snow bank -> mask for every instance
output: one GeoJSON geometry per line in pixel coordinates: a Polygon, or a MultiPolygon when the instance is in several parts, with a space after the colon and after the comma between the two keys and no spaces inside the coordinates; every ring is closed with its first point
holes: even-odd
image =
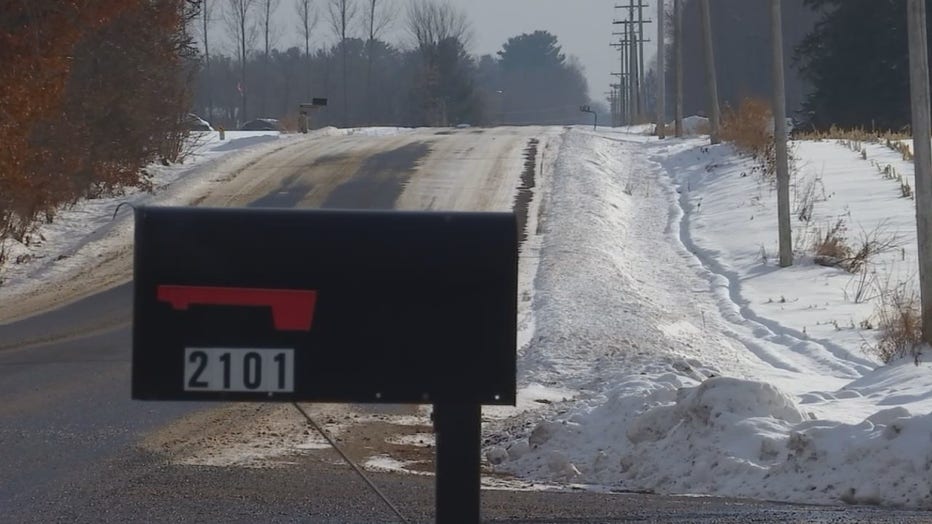
{"type": "MultiPolygon", "coordinates": [[[[496,469],[533,482],[592,485],[613,488],[747,497],[805,503],[857,503],[932,508],[932,365],[904,360],[883,367],[860,349],[874,334],[858,325],[873,306],[845,298],[851,276],[838,269],[819,266],[803,256],[794,268],[779,270],[770,259],[776,240],[775,193],[755,172],[753,162],[739,158],[729,146],[709,147],[699,139],[664,141],[612,132],[597,134],[576,130],[568,134],[554,173],[534,302],[537,330],[519,364],[519,386],[536,383],[575,390],[575,395],[544,413],[487,423],[493,436],[485,456],[496,469]]],[[[803,143],[795,146],[801,167],[793,188],[797,196],[811,179],[821,189],[813,212],[821,221],[845,216],[857,227],[872,228],[882,219],[907,241],[900,250],[871,262],[871,270],[886,276],[910,257],[912,205],[871,163],[835,143],[803,143]]],[[[877,162],[895,161],[878,145],[867,154],[877,162]]]]}
{"type": "Polygon", "coordinates": [[[621,386],[597,406],[537,425],[527,439],[488,449],[489,458],[505,456],[500,469],[543,480],[614,486],[624,489],[746,497],[812,503],[854,503],[932,507],[932,414],[913,416],[902,406],[881,410],[856,425],[813,419],[793,398],[770,384],[727,377],[710,378],[698,385],[679,387],[674,377],[652,377],[650,388],[644,389],[645,378],[621,386]]]}
{"type": "Polygon", "coordinates": [[[53,223],[43,224],[22,243],[9,239],[3,241],[8,256],[7,263],[0,266],[0,296],[11,297],[27,293],[37,285],[45,283],[68,272],[90,267],[102,252],[131,243],[131,207],[125,205],[115,219],[114,214],[121,203],[136,205],[157,203],[182,205],[225,175],[212,169],[221,159],[244,158],[266,152],[285,141],[296,140],[293,136],[280,135],[277,131],[227,131],[226,140],[220,141],[218,132],[205,132],[192,135],[191,151],[183,163],[165,167],[157,163],[146,167],[153,189],[151,193],[130,188],[123,194],[112,197],[82,200],[72,206],[58,210],[53,223]]]}

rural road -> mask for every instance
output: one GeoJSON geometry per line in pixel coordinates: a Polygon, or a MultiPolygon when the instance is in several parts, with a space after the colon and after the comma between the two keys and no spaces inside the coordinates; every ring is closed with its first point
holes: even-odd
{"type": "MultiPolygon", "coordinates": [[[[65,305],[0,327],[0,522],[140,522],[380,522],[394,519],[375,496],[328,450],[317,450],[279,459],[263,467],[196,465],[175,459],[193,453],[192,447],[218,445],[238,438],[237,428],[275,412],[276,407],[180,403],[145,403],[130,400],[131,286],[126,282],[65,305]]],[[[238,183],[220,189],[198,203],[202,205],[244,205],[263,207],[471,210],[512,210],[524,167],[524,152],[531,139],[550,138],[558,146],[560,128],[504,128],[448,131],[427,130],[393,136],[336,136],[297,141],[260,159],[237,176],[238,183]]],[[[483,515],[490,521],[524,522],[631,521],[670,522],[927,522],[928,513],[864,508],[809,507],[732,500],[580,491],[525,491],[491,489],[483,490],[483,515]]],[[[432,476],[373,472],[371,476],[409,519],[429,522],[433,517],[433,480],[432,476]]],[[[379,441],[385,432],[406,430],[377,423],[357,425],[343,441],[356,460],[392,450],[421,456],[429,464],[431,450],[396,449],[379,441]]]]}

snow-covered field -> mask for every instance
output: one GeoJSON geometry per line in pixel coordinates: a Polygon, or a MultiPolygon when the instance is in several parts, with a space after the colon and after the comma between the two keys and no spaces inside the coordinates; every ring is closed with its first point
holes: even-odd
{"type": "MultiPolygon", "coordinates": [[[[872,503],[932,508],[932,365],[903,360],[884,366],[862,348],[875,342],[876,297],[884,283],[915,285],[914,201],[901,196],[900,182],[883,176],[887,164],[912,185],[912,166],[881,145],[866,145],[866,158],[833,141],[795,143],[798,169],[793,182],[795,235],[800,256],[792,269],[776,267],[776,191],[728,146],[707,147],[701,138],[660,141],[630,130],[593,132],[579,126],[548,140],[538,155],[539,174],[522,261],[518,407],[485,409],[486,458],[496,471],[537,486],[580,485],[599,490],[651,490],[662,493],[712,494],[811,503],[872,503]],[[815,264],[806,253],[808,238],[843,219],[852,244],[863,232],[896,236],[896,247],[870,260],[863,285],[857,275],[815,264]],[[795,213],[806,194],[812,196],[812,218],[807,222],[796,220],[795,213]]],[[[292,139],[275,135],[231,133],[223,144],[210,137],[186,164],[154,170],[155,192],[79,203],[42,228],[29,246],[8,246],[19,261],[0,269],[0,296],[8,300],[39,283],[92,263],[103,250],[132,241],[129,209],[112,218],[117,204],[185,204],[227,181],[226,173],[212,173],[211,163],[234,154],[242,166],[292,139]]],[[[393,135],[410,129],[319,130],[323,134],[393,135]]],[[[380,457],[369,462],[373,468],[398,469],[392,458],[380,457]]]]}
{"type": "MultiPolygon", "coordinates": [[[[801,256],[793,268],[776,267],[776,195],[770,184],[752,171],[753,161],[739,158],[729,146],[706,147],[704,139],[657,140],[635,134],[575,130],[567,133],[543,202],[546,210],[532,312],[535,330],[519,355],[519,384],[524,394],[540,399],[543,409],[490,418],[487,431],[495,441],[485,452],[497,471],[535,482],[584,485],[612,489],[737,496],[807,503],[862,503],[932,508],[932,366],[903,359],[884,366],[862,349],[875,341],[876,331],[867,329],[876,308],[867,289],[855,304],[856,275],[814,264],[810,256],[801,256]]],[[[899,184],[880,175],[888,162],[909,179],[913,168],[884,146],[867,146],[867,160],[836,142],[797,142],[798,172],[794,180],[794,197],[815,186],[813,217],[808,223],[794,220],[801,255],[814,229],[844,218],[851,241],[863,230],[897,236],[896,248],[869,261],[871,282],[905,282],[915,271],[914,201],[901,197],[899,184]]]]}

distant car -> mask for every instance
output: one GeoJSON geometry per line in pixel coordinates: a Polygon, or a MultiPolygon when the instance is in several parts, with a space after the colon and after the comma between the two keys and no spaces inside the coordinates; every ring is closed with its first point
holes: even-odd
{"type": "Polygon", "coordinates": [[[240,130],[247,131],[280,131],[281,129],[278,119],[264,118],[259,118],[246,123],[241,126],[240,130]]]}
{"type": "Polygon", "coordinates": [[[471,124],[465,123],[461,123],[457,125],[456,124],[456,128],[461,129],[471,128],[472,127],[471,124]]]}
{"type": "Polygon", "coordinates": [[[189,131],[214,131],[211,125],[206,121],[195,114],[190,113],[186,116],[185,123],[186,126],[189,131]]]}

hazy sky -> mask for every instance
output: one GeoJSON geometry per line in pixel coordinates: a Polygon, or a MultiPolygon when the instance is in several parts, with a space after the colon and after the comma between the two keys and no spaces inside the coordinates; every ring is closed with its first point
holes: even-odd
{"type": "MultiPolygon", "coordinates": [[[[578,57],[585,68],[592,99],[604,100],[604,93],[613,80],[609,73],[617,71],[618,53],[608,45],[616,38],[610,34],[622,26],[614,26],[610,23],[615,16],[614,0],[448,0],[466,12],[473,26],[472,52],[478,55],[497,52],[509,37],[539,29],[550,31],[556,35],[566,54],[578,57]]],[[[276,16],[278,24],[284,33],[278,44],[278,48],[286,48],[299,43],[294,0],[280,0],[276,16]]],[[[336,42],[326,20],[326,0],[316,0],[321,19],[316,29],[315,47],[336,42]]],[[[399,15],[393,29],[383,38],[394,43],[407,42],[401,17],[408,0],[392,0],[399,15]]],[[[646,0],[652,7],[645,9],[645,19],[656,19],[654,0],[646,0]]],[[[644,29],[651,40],[655,40],[656,29],[652,24],[644,29]]],[[[653,43],[646,45],[647,56],[653,56],[653,43]]],[[[357,28],[356,36],[361,36],[362,30],[357,28]]],[[[218,0],[218,4],[226,4],[225,0],[218,0]]],[[[224,45],[223,50],[230,49],[230,45],[224,45]]],[[[223,31],[218,26],[214,31],[223,31]]],[[[628,2],[619,0],[619,4],[628,2]]]]}
{"type": "MultiPolygon", "coordinates": [[[[613,80],[609,73],[618,71],[618,53],[609,44],[618,38],[610,34],[622,27],[610,24],[616,12],[613,7],[616,2],[609,0],[452,0],[452,2],[466,11],[473,22],[475,32],[473,50],[478,54],[495,53],[509,37],[539,29],[547,30],[557,36],[566,54],[578,57],[584,66],[590,89],[590,97],[601,101],[613,80]]],[[[654,19],[653,12],[655,8],[647,8],[645,12],[645,19],[654,19]]],[[[645,32],[652,34],[657,30],[653,26],[645,28],[645,32]]]]}

